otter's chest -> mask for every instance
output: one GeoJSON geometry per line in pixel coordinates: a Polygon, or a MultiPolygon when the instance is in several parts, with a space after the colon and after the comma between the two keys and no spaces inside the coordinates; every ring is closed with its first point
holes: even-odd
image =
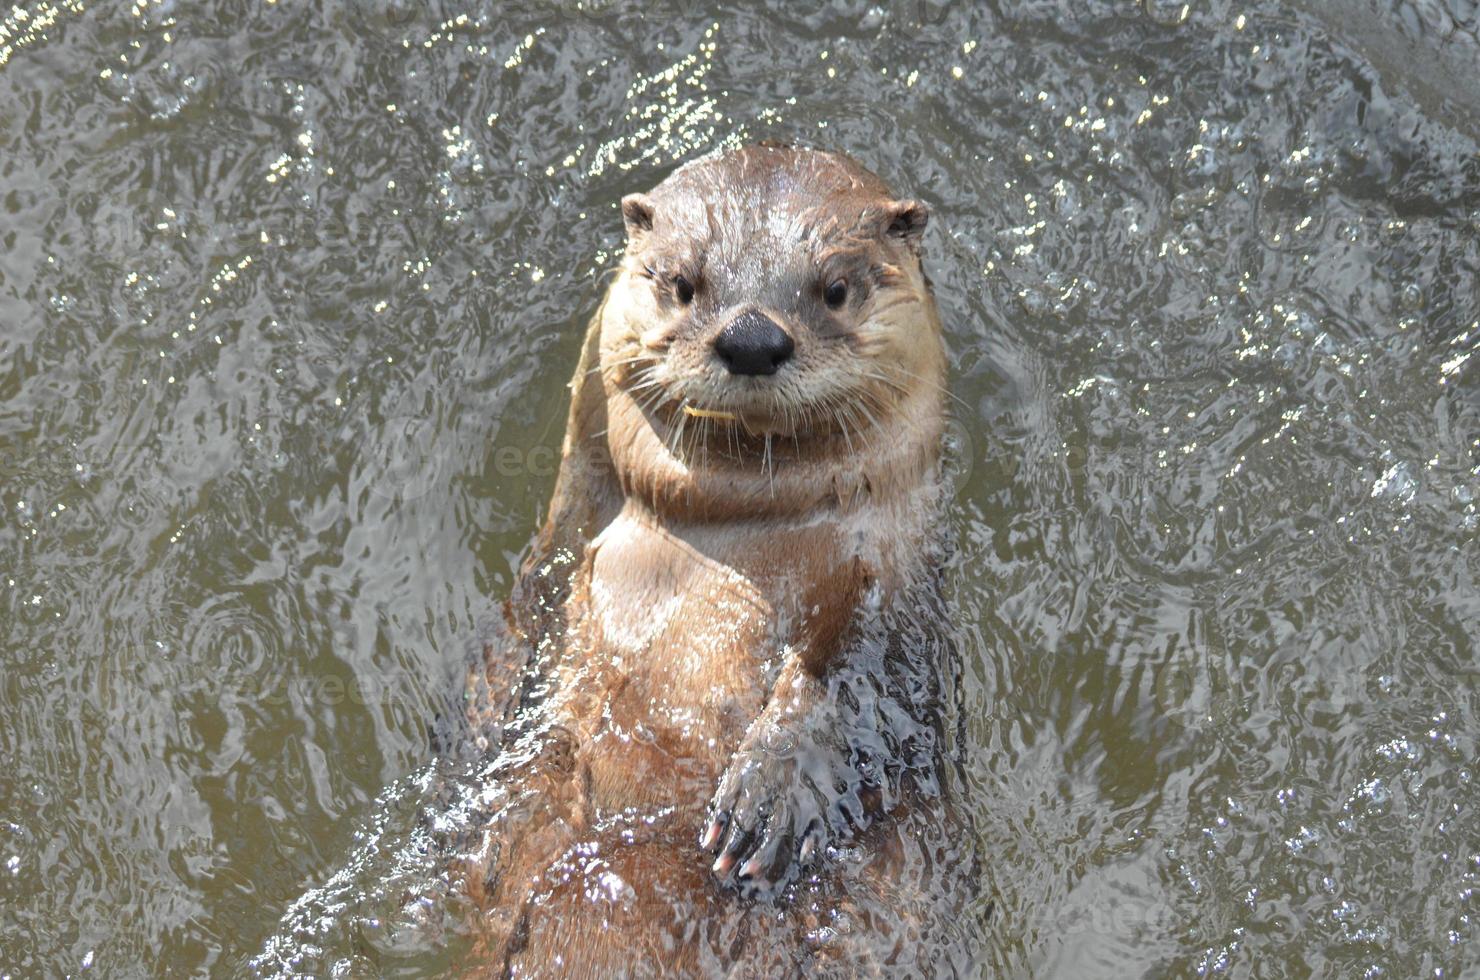
{"type": "Polygon", "coordinates": [[[578,733],[580,761],[587,769],[592,801],[601,811],[650,804],[703,804],[721,767],[765,702],[766,678],[779,650],[777,611],[763,584],[681,539],[636,519],[621,515],[592,543],[580,617],[561,673],[560,722],[578,733]]]}
{"type": "Polygon", "coordinates": [[[759,684],[766,664],[779,649],[783,601],[768,593],[772,584],[742,568],[727,554],[707,553],[692,542],[624,513],[594,541],[584,637],[588,662],[614,666],[627,686],[640,685],[654,708],[720,709],[726,701],[760,702],[759,684]]]}

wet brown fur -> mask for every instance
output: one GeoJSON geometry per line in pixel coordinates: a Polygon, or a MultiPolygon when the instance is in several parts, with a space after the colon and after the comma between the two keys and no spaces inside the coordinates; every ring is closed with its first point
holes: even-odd
{"type": "MultiPolygon", "coordinates": [[[[632,239],[627,257],[588,333],[575,376],[561,468],[547,520],[507,608],[512,641],[541,662],[550,690],[515,743],[503,747],[496,818],[463,871],[485,919],[473,974],[494,976],[771,975],[803,971],[884,972],[910,938],[850,909],[861,894],[883,909],[919,901],[903,871],[912,844],[882,828],[865,842],[871,856],[850,874],[824,873],[812,886],[810,908],[751,906],[716,879],[696,844],[716,782],[756,721],[821,696],[863,602],[887,598],[919,572],[921,545],[936,493],[936,461],[943,414],[944,359],[937,313],[918,256],[923,207],[896,200],[880,180],[844,156],[760,145],[685,167],[652,193],[623,202],[632,239]],[[699,365],[709,338],[735,307],[757,301],[798,336],[797,370],[834,378],[818,397],[855,399],[834,417],[806,405],[803,386],[774,403],[753,392],[729,406],[741,420],[697,425],[680,410],[727,382],[715,375],[636,390],[640,357],[699,365]],[[737,221],[747,208],[760,209],[797,241],[824,243],[812,260],[871,276],[870,327],[851,331],[805,303],[753,294],[755,269],[745,241],[703,236],[702,228],[737,221]],[[649,271],[666,276],[680,266],[712,292],[708,318],[678,316],[649,271]],[[711,281],[732,271],[739,289],[711,281]]],[[[469,689],[506,687],[508,653],[493,650],[469,689]]],[[[473,698],[473,724],[488,727],[486,702],[473,698]]]]}

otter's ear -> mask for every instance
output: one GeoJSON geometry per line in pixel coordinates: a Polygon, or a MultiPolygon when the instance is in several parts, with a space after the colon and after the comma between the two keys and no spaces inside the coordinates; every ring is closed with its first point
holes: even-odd
{"type": "Polygon", "coordinates": [[[884,229],[887,237],[905,244],[917,253],[920,249],[922,237],[929,220],[930,212],[929,206],[922,201],[911,199],[888,202],[884,209],[884,229]]]}
{"type": "Polygon", "coordinates": [[[652,230],[654,217],[654,203],[646,194],[635,193],[624,196],[621,201],[621,208],[629,243],[636,243],[647,233],[652,230]]]}

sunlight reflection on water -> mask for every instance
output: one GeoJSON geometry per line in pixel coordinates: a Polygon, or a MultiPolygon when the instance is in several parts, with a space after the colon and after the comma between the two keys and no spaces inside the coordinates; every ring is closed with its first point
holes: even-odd
{"type": "Polygon", "coordinates": [[[457,940],[387,913],[407,893],[440,917],[439,878],[414,858],[422,805],[480,806],[474,787],[438,781],[427,731],[457,695],[468,637],[496,609],[550,490],[574,348],[622,243],[616,199],[714,147],[769,136],[844,148],[935,207],[928,257],[953,347],[954,607],[967,641],[966,739],[993,925],[981,958],[1001,975],[1455,976],[1478,969],[1472,892],[1480,883],[1475,786],[1480,302],[1480,94],[1456,67],[1476,49],[1474,3],[1288,5],[1258,0],[829,4],[816,10],[610,3],[138,2],[128,5],[24,2],[0,20],[0,761],[0,971],[239,974],[277,933],[291,903],[330,920],[318,959],[350,974],[438,969],[456,960],[457,940]],[[379,839],[386,863],[345,866],[379,839]]]}

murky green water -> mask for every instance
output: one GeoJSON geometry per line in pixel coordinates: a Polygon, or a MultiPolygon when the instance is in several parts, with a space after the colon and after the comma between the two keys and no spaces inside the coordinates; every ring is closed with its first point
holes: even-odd
{"type": "MultiPolygon", "coordinates": [[[[427,729],[457,689],[473,624],[495,610],[550,488],[574,349],[622,240],[615,199],[716,145],[769,136],[843,148],[936,206],[929,252],[952,347],[960,448],[955,602],[967,637],[970,771],[994,913],[982,970],[997,976],[1480,977],[1480,695],[1480,27],[1474,2],[997,1],[986,5],[832,3],[821,12],[691,4],[180,0],[150,3],[20,0],[0,25],[0,976],[242,974],[294,900],[333,875],[433,758],[427,729]]],[[[457,955],[424,945],[358,939],[322,954],[362,973],[416,973],[457,955]]]]}

